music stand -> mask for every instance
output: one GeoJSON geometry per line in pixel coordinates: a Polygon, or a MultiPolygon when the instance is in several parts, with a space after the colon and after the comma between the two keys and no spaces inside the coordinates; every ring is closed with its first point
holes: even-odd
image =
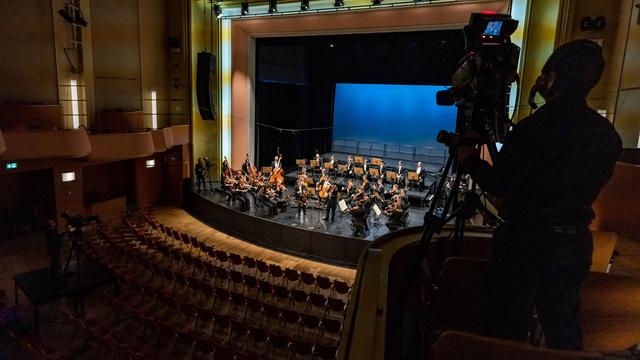
{"type": "Polygon", "coordinates": [[[338,172],[342,174],[345,174],[347,171],[347,165],[343,164],[338,164],[338,172]]]}
{"type": "Polygon", "coordinates": [[[328,170],[333,170],[333,164],[329,162],[325,163],[324,164],[324,168],[328,170]]]}
{"type": "Polygon", "coordinates": [[[356,167],[354,168],[354,172],[357,176],[358,175],[362,176],[364,173],[364,171],[362,167],[356,167]]]}
{"type": "Polygon", "coordinates": [[[312,159],[311,161],[310,159],[310,164],[311,168],[313,168],[314,169],[319,167],[319,161],[314,159],[312,159]]]}
{"type": "Polygon", "coordinates": [[[364,160],[362,156],[355,156],[354,158],[354,162],[358,164],[360,164],[364,163],[364,160]]]}
{"type": "Polygon", "coordinates": [[[369,174],[373,177],[378,177],[379,175],[379,170],[374,168],[370,168],[369,170],[369,174]]]}
{"type": "Polygon", "coordinates": [[[262,174],[267,174],[267,175],[271,173],[273,169],[271,166],[263,166],[261,169],[262,174]]]}
{"type": "Polygon", "coordinates": [[[374,165],[378,165],[380,164],[382,159],[378,158],[372,158],[371,160],[371,164],[374,165]]]}
{"type": "Polygon", "coordinates": [[[392,171],[387,171],[386,173],[386,177],[387,181],[391,182],[395,182],[397,178],[397,173],[392,171]]]}
{"type": "Polygon", "coordinates": [[[418,181],[419,179],[419,177],[417,173],[415,172],[411,172],[411,171],[407,173],[407,176],[408,180],[418,181]]]}
{"type": "Polygon", "coordinates": [[[305,166],[306,164],[306,159],[296,159],[296,164],[300,167],[305,166]]]}

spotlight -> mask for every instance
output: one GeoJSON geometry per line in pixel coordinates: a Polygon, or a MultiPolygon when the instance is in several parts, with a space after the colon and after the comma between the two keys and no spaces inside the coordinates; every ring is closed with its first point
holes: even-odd
{"type": "Polygon", "coordinates": [[[309,0],[301,0],[301,5],[300,9],[301,11],[305,11],[309,9],[309,0]]]}
{"type": "Polygon", "coordinates": [[[269,4],[268,13],[272,14],[278,11],[277,8],[277,0],[269,0],[269,4]]]}
{"type": "Polygon", "coordinates": [[[214,6],[213,10],[216,17],[216,18],[220,19],[222,16],[222,11],[220,5],[216,3],[214,6]]]}
{"type": "Polygon", "coordinates": [[[335,0],[334,5],[334,7],[339,7],[344,6],[344,0],[335,0]]]}
{"type": "Polygon", "coordinates": [[[248,15],[249,13],[249,2],[246,0],[241,2],[241,15],[248,15]]]}

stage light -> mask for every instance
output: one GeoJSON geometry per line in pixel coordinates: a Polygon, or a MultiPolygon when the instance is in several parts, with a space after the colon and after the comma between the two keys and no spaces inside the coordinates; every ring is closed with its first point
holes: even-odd
{"type": "Polygon", "coordinates": [[[241,3],[241,15],[248,15],[249,13],[249,2],[246,0],[241,3]]]}
{"type": "Polygon", "coordinates": [[[268,13],[272,14],[273,13],[277,12],[277,0],[269,0],[269,4],[268,13]]]}
{"type": "Polygon", "coordinates": [[[340,7],[344,6],[344,0],[335,0],[334,5],[334,7],[340,7]]]}
{"type": "Polygon", "coordinates": [[[217,4],[214,4],[213,10],[216,17],[216,18],[220,19],[222,16],[222,11],[220,5],[216,3],[217,4]]]}
{"type": "Polygon", "coordinates": [[[301,0],[301,5],[300,9],[301,11],[305,11],[309,9],[309,0],[301,0]]]}

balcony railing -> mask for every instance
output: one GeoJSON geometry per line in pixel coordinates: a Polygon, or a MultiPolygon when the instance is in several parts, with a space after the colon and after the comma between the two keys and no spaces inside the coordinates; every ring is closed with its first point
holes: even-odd
{"type": "Polygon", "coordinates": [[[446,146],[442,145],[435,147],[407,145],[350,139],[336,138],[332,142],[332,151],[337,152],[364,156],[417,162],[419,161],[431,163],[445,163],[448,155],[448,150],[446,146]]]}

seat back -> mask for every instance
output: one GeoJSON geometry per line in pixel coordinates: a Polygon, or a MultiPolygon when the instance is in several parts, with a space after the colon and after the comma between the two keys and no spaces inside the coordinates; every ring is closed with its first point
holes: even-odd
{"type": "Polygon", "coordinates": [[[475,335],[467,333],[455,331],[446,331],[437,341],[432,350],[432,360],[466,360],[470,359],[479,360],[510,360],[514,359],[523,360],[591,360],[595,359],[604,360],[604,358],[597,354],[586,352],[581,352],[554,350],[539,348],[523,343],[475,335]]]}
{"type": "Polygon", "coordinates": [[[590,272],[582,287],[580,309],[580,323],[583,335],[583,345],[586,350],[602,352],[609,352],[622,351],[640,342],[640,280],[629,277],[618,276],[602,273],[590,272]]]}

